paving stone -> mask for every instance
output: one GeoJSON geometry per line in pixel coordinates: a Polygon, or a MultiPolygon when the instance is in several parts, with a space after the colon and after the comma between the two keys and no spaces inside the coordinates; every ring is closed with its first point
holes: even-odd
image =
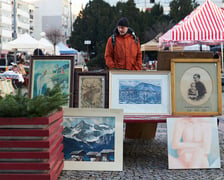
{"type": "Polygon", "coordinates": [[[219,134],[221,165],[221,169],[205,169],[183,170],[178,170],[168,169],[167,133],[166,123],[159,123],[157,128],[156,137],[152,140],[136,140],[124,139],[123,171],[120,172],[112,171],[62,171],[61,175],[58,180],[123,180],[183,180],[224,180],[224,122],[224,116],[220,120],[219,130],[219,134]]]}

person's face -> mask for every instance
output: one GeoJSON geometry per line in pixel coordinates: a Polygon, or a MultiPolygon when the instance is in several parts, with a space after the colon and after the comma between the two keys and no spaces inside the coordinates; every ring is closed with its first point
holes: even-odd
{"type": "Polygon", "coordinates": [[[122,26],[118,26],[118,31],[120,35],[125,35],[127,33],[128,29],[128,27],[122,26]]]}
{"type": "Polygon", "coordinates": [[[197,76],[193,76],[193,78],[195,81],[199,81],[199,77],[197,76]]]}

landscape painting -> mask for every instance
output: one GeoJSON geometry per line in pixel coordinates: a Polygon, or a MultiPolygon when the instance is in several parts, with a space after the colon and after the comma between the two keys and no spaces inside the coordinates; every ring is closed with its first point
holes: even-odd
{"type": "Polygon", "coordinates": [[[64,145],[65,149],[64,154],[66,160],[83,161],[114,161],[115,137],[115,117],[88,117],[82,116],[84,117],[64,117],[64,124],[63,122],[64,130],[63,134],[64,136],[64,145]]]}
{"type": "Polygon", "coordinates": [[[140,115],[153,114],[171,114],[170,103],[170,73],[166,71],[148,72],[150,71],[119,71],[113,70],[108,74],[110,74],[109,79],[110,79],[109,84],[109,108],[116,108],[123,109],[125,115],[131,115],[136,114],[140,115]]]}
{"type": "Polygon", "coordinates": [[[161,104],[161,80],[143,80],[139,79],[141,80],[120,80],[119,83],[119,104],[161,104]]]}
{"type": "MultiPolygon", "coordinates": [[[[63,133],[64,155],[65,162],[69,163],[73,163],[80,164],[80,166],[65,166],[65,169],[73,167],[73,168],[83,170],[89,170],[99,166],[99,170],[103,169],[106,167],[104,163],[110,164],[112,165],[117,163],[121,159],[120,155],[116,156],[119,147],[122,152],[122,146],[117,138],[117,133],[122,133],[118,128],[122,129],[122,127],[117,127],[118,124],[122,124],[121,122],[119,123],[115,115],[106,115],[100,114],[101,110],[95,111],[94,110],[80,109],[78,115],[76,114],[77,110],[71,108],[63,111],[65,111],[63,122],[63,126],[64,128],[63,133]],[[69,114],[70,111],[73,115],[69,114]],[[80,112],[85,112],[83,113],[80,114],[80,112]]],[[[122,112],[122,110],[118,110],[118,114],[122,112]]],[[[122,142],[123,144],[123,136],[121,135],[122,142]]],[[[119,169],[121,169],[118,165],[119,169]]]]}

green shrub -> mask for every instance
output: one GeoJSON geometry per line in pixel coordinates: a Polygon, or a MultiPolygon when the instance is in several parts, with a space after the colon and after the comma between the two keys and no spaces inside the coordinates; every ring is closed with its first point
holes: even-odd
{"type": "Polygon", "coordinates": [[[58,86],[58,85],[51,89],[48,88],[45,94],[44,95],[40,95],[33,98],[29,98],[27,94],[22,95],[20,88],[18,92],[16,95],[7,95],[4,97],[0,97],[0,117],[26,117],[30,118],[47,116],[51,113],[60,109],[62,105],[65,105],[68,101],[68,95],[64,95],[62,94],[60,86],[58,86]]]}

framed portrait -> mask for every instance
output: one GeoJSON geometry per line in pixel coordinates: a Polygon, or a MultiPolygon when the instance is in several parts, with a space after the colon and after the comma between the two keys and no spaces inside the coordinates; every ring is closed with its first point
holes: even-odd
{"type": "Polygon", "coordinates": [[[64,170],[76,170],[117,171],[123,171],[123,110],[119,109],[107,109],[91,108],[93,109],[85,108],[64,108],[63,123],[64,130],[63,133],[64,155],[64,170]]]}
{"type": "Polygon", "coordinates": [[[1,80],[2,93],[5,94],[10,94],[10,90],[8,86],[7,79],[3,79],[5,80],[1,80]]]}
{"type": "Polygon", "coordinates": [[[220,61],[217,59],[171,59],[171,75],[172,111],[174,115],[217,115],[222,114],[221,79],[221,74],[220,61]]]}
{"type": "Polygon", "coordinates": [[[109,72],[109,105],[110,108],[116,108],[123,109],[125,115],[131,115],[135,114],[139,115],[156,114],[160,115],[162,114],[167,115],[171,113],[170,106],[170,73],[167,71],[113,71],[113,70],[109,72]]]}
{"type": "Polygon", "coordinates": [[[83,108],[108,108],[109,94],[108,96],[109,91],[109,87],[108,72],[76,72],[75,75],[75,84],[74,82],[75,88],[74,98],[75,97],[74,103],[74,107],[83,108]]]}
{"type": "Polygon", "coordinates": [[[9,92],[9,94],[12,94],[12,96],[15,92],[14,88],[12,84],[12,79],[8,79],[6,80],[9,92]]]}
{"type": "Polygon", "coordinates": [[[5,93],[3,87],[2,80],[0,78],[0,96],[4,97],[5,95],[5,93]]]}
{"type": "Polygon", "coordinates": [[[185,117],[181,118],[167,118],[167,134],[168,142],[167,140],[168,150],[168,163],[169,169],[202,169],[217,168],[221,168],[219,141],[217,122],[217,117],[185,117]]]}
{"type": "Polygon", "coordinates": [[[62,92],[63,94],[68,95],[69,95],[69,102],[64,106],[67,107],[72,107],[73,101],[73,90],[74,68],[74,58],[71,56],[32,56],[31,58],[30,75],[29,90],[29,94],[31,98],[45,93],[47,88],[52,88],[57,84],[61,85],[62,92]]]}

